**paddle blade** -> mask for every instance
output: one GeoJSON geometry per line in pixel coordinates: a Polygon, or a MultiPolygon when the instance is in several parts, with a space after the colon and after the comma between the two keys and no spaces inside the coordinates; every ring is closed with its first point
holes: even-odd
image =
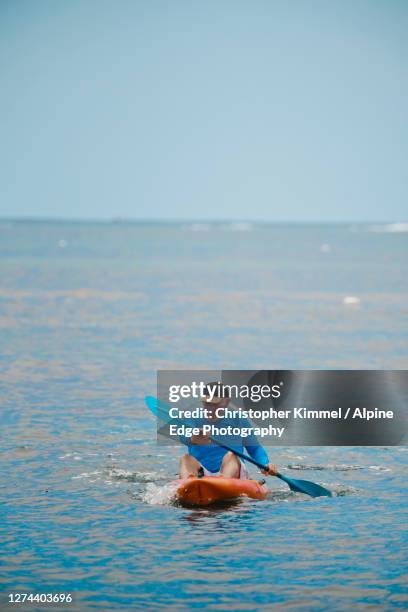
{"type": "Polygon", "coordinates": [[[155,397],[151,396],[146,396],[145,399],[146,404],[150,411],[157,417],[158,415],[158,401],[155,397]]]}
{"type": "Polygon", "coordinates": [[[301,493],[306,494],[312,497],[316,497],[325,496],[330,497],[332,496],[331,492],[327,489],[317,484],[310,481],[305,480],[291,479],[281,474],[277,474],[278,477],[285,482],[286,482],[292,491],[301,493]]]}

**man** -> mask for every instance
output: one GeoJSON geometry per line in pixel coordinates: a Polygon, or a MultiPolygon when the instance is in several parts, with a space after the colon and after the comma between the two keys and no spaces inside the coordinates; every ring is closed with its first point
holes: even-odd
{"type": "MultiPolygon", "coordinates": [[[[179,474],[181,479],[202,476],[222,476],[230,478],[239,478],[246,479],[248,475],[245,464],[233,453],[211,442],[208,434],[203,435],[202,430],[199,435],[195,435],[190,438],[181,437],[181,441],[188,446],[189,452],[180,458],[179,474]]],[[[245,438],[240,437],[234,440],[234,444],[228,441],[228,445],[233,447],[240,452],[244,452],[244,448],[251,457],[268,468],[262,471],[265,475],[273,475],[277,474],[277,467],[269,463],[268,455],[255,436],[251,435],[245,438]]],[[[221,386],[221,397],[214,397],[210,399],[210,389],[219,383],[209,383],[206,388],[205,395],[202,399],[203,403],[203,408],[207,409],[208,418],[196,424],[201,427],[205,422],[210,424],[217,421],[216,410],[220,408],[226,408],[230,402],[227,388],[221,386]]],[[[251,424],[245,419],[234,419],[222,418],[222,426],[231,425],[235,427],[247,427],[251,424]]]]}

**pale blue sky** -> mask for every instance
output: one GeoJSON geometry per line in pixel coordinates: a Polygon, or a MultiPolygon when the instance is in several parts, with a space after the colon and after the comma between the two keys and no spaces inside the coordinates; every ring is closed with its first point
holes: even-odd
{"type": "Polygon", "coordinates": [[[408,0],[230,1],[120,0],[0,0],[0,158],[0,216],[89,218],[248,219],[275,221],[407,220],[408,141],[407,100],[408,0]]]}

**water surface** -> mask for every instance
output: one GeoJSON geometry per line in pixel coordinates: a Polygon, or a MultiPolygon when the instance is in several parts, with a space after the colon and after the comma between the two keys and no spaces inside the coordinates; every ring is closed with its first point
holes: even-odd
{"type": "Polygon", "coordinates": [[[0,467],[2,503],[0,530],[3,592],[73,592],[72,610],[204,609],[213,610],[257,610],[277,604],[288,609],[388,609],[407,606],[406,470],[407,448],[279,448],[269,454],[286,474],[319,482],[335,491],[335,498],[313,500],[288,492],[284,485],[271,479],[271,496],[264,502],[243,501],[226,508],[196,511],[173,506],[169,501],[167,483],[175,477],[180,449],[155,446],[155,423],[144,407],[143,395],[154,394],[157,368],[258,368],[262,369],[353,368],[403,369],[407,363],[407,285],[408,233],[401,231],[372,231],[366,226],[262,226],[239,224],[175,224],[2,222],[0,226],[0,358],[2,454],[0,467]],[[344,304],[345,297],[357,297],[355,304],[344,304]]]}

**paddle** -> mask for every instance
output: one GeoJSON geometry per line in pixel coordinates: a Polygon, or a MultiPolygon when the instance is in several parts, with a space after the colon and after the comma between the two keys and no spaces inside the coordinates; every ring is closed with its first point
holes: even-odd
{"type": "MultiPolygon", "coordinates": [[[[275,476],[279,478],[287,484],[292,491],[306,494],[312,497],[326,496],[330,497],[332,496],[331,492],[327,489],[310,481],[289,478],[281,473],[277,473],[275,476]]],[[[168,406],[164,403],[152,396],[146,396],[145,399],[147,406],[154,415],[164,421],[168,422],[171,418],[169,417],[168,406]]],[[[212,437],[208,436],[210,440],[219,446],[233,453],[242,459],[251,463],[262,470],[268,469],[266,467],[249,456],[234,449],[223,443],[221,443],[212,437]]],[[[179,423],[183,423],[183,420],[177,419],[179,423]]],[[[184,422],[189,423],[186,419],[184,422]]]]}

